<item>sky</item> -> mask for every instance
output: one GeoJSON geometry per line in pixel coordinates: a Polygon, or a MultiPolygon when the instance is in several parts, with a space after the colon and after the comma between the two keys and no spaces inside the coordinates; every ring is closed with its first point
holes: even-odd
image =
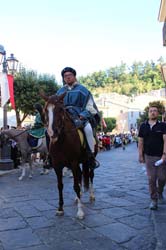
{"type": "Polygon", "coordinates": [[[129,0],[81,0],[61,0],[10,0],[6,1],[2,1],[0,7],[1,8],[0,21],[1,26],[0,33],[0,44],[4,46],[8,57],[12,52],[18,60],[28,69],[32,69],[40,73],[54,74],[58,82],[61,80],[61,71],[64,67],[69,66],[75,68],[79,76],[86,75],[95,71],[104,70],[114,66],[119,65],[122,61],[126,63],[130,66],[134,61],[140,61],[153,60],[156,62],[161,56],[166,60],[166,49],[162,44],[162,28],[163,24],[158,21],[158,16],[160,4],[160,0],[141,0],[137,1],[129,0]]]}

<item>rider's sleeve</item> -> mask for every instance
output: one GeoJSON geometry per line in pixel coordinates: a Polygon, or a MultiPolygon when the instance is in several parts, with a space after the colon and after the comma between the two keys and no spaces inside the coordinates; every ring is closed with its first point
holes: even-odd
{"type": "Polygon", "coordinates": [[[82,116],[88,119],[88,118],[92,119],[92,116],[94,120],[96,125],[95,126],[100,123],[101,117],[100,119],[100,114],[98,109],[91,94],[91,92],[88,96],[88,99],[86,103],[85,108],[81,114],[81,116],[82,116]]]}
{"type": "Polygon", "coordinates": [[[91,95],[88,101],[86,106],[86,110],[87,110],[93,115],[94,115],[98,112],[97,111],[94,107],[94,103],[92,98],[91,95]]]}

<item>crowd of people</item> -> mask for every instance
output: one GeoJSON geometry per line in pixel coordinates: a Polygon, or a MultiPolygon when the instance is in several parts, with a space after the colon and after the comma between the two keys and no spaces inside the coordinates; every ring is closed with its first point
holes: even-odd
{"type": "Polygon", "coordinates": [[[99,132],[97,135],[98,139],[98,145],[99,151],[112,150],[110,149],[115,148],[122,147],[124,150],[126,145],[131,143],[134,142],[138,143],[138,138],[136,133],[129,132],[127,133],[112,134],[110,135],[103,132],[99,132]]]}

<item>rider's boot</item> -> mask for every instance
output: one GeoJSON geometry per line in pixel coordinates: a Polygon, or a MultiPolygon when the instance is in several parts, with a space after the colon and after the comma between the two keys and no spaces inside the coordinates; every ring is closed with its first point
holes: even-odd
{"type": "Polygon", "coordinates": [[[100,164],[95,158],[95,154],[91,152],[90,151],[88,158],[89,167],[92,169],[95,169],[99,167],[100,165],[100,164]]]}

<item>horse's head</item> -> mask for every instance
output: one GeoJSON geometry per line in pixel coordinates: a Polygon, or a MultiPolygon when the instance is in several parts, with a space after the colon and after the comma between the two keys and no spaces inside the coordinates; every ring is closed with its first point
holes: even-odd
{"type": "Polygon", "coordinates": [[[53,95],[45,99],[46,101],[45,110],[47,125],[47,131],[52,141],[55,142],[57,141],[64,127],[65,112],[66,114],[65,108],[63,103],[63,99],[66,93],[63,94],[59,96],[55,95],[53,95]]]}

